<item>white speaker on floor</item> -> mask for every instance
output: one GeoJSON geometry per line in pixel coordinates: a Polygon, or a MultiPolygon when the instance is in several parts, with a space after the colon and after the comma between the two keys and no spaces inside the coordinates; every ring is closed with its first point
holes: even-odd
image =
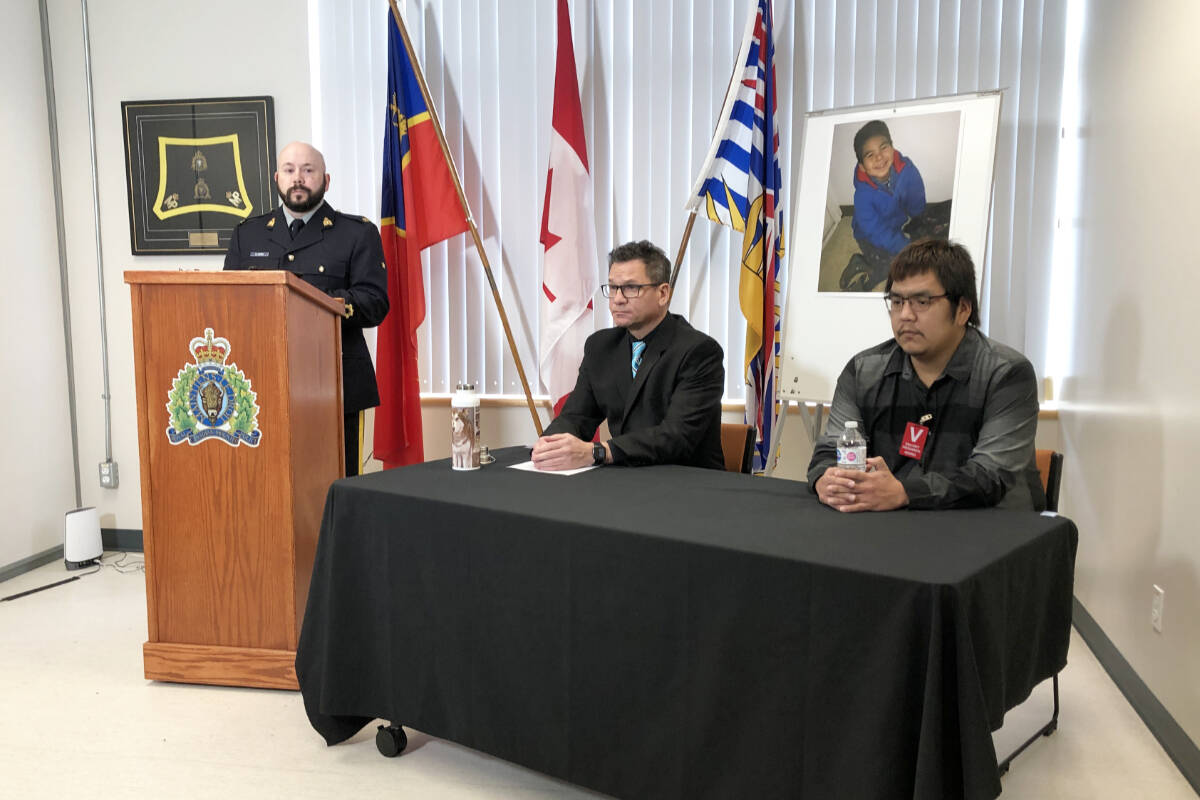
{"type": "Polygon", "coordinates": [[[73,570],[96,564],[103,554],[102,538],[99,523],[98,511],[93,507],[86,507],[66,512],[65,517],[64,550],[64,560],[66,569],[73,570]]]}

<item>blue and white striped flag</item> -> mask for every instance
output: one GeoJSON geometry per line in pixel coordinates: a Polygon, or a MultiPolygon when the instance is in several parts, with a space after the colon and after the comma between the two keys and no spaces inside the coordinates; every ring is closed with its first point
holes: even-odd
{"type": "Polygon", "coordinates": [[[772,0],[759,0],[749,19],[713,141],[695,184],[687,208],[695,211],[703,202],[708,218],[743,233],[739,286],[739,303],[747,324],[745,349],[746,421],[756,427],[754,471],[761,472],[773,467],[777,456],[779,407],[775,379],[780,356],[782,259],[784,254],[778,131],[776,117],[772,0]]]}

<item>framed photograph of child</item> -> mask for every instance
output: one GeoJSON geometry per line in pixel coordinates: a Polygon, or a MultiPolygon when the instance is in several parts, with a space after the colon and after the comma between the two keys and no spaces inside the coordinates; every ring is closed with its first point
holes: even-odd
{"type": "Polygon", "coordinates": [[[949,239],[966,246],[975,263],[980,287],[984,276],[1001,95],[1000,91],[809,113],[806,120],[790,246],[790,269],[785,302],[781,393],[794,399],[827,400],[848,355],[887,339],[892,333],[881,299],[891,259],[908,243],[926,237],[949,239]],[[822,355],[811,344],[836,332],[840,344],[822,355]]]}
{"type": "Polygon", "coordinates": [[[887,115],[890,119],[857,120],[835,124],[833,132],[818,282],[818,291],[881,291],[892,258],[909,243],[924,237],[948,238],[958,152],[961,110],[905,115],[887,115]]]}

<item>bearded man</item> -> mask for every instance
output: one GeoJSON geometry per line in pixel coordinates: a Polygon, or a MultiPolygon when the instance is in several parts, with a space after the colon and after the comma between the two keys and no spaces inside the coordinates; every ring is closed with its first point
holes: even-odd
{"type": "Polygon", "coordinates": [[[234,229],[224,264],[225,270],[248,269],[288,270],[329,295],[346,302],[342,324],[343,392],[347,475],[359,475],[363,410],[380,404],[375,374],[362,329],[380,325],[389,308],[385,263],[379,231],[367,218],[338,212],[323,200],[331,182],[322,154],[306,142],[292,142],[279,153],[275,182],[283,205],[270,213],[246,219],[234,229]]]}

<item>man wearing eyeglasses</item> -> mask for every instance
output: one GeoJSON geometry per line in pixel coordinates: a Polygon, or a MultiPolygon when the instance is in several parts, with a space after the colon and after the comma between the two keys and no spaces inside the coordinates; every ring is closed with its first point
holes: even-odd
{"type": "Polygon", "coordinates": [[[839,377],[827,427],[830,437],[816,445],[808,472],[809,485],[823,503],[844,512],[917,508],[923,509],[990,506],[1030,510],[1043,510],[1045,500],[1035,463],[1034,447],[1038,410],[1036,375],[1030,362],[1017,351],[981,335],[973,262],[963,246],[940,240],[922,240],[903,249],[891,263],[884,297],[895,338],[855,355],[839,377]],[[867,471],[836,468],[836,437],[848,420],[857,420],[868,440],[867,471]]]}
{"type": "Polygon", "coordinates": [[[608,282],[600,287],[608,302],[615,327],[596,332],[587,339],[577,381],[561,411],[534,446],[531,459],[539,469],[558,470],[608,464],[628,465],[679,464],[718,469],[724,468],[720,442],[720,403],[724,384],[723,351],[714,339],[692,328],[681,316],[668,313],[671,292],[669,284],[670,263],[663,251],[646,240],[617,246],[609,255],[608,282]],[[604,442],[591,442],[601,421],[607,420],[611,438],[604,442]]]}

